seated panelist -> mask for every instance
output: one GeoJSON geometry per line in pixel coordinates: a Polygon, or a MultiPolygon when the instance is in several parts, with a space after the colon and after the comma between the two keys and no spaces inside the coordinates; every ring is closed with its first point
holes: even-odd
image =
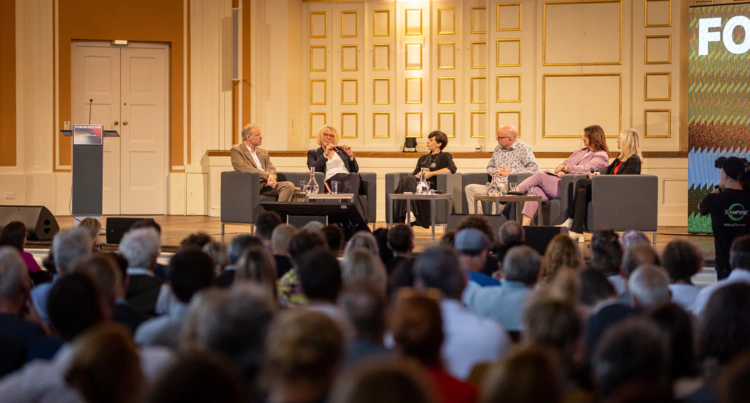
{"type": "Polygon", "coordinates": [[[316,172],[322,172],[324,176],[324,186],[326,193],[331,193],[333,181],[339,182],[338,193],[351,193],[355,195],[354,200],[355,206],[366,222],[367,218],[362,203],[359,197],[361,184],[361,179],[358,173],[359,167],[351,147],[344,144],[338,147],[339,133],[333,126],[325,125],[318,130],[317,141],[320,147],[307,151],[307,168],[314,168],[316,172]]]}
{"type": "Polygon", "coordinates": [[[262,143],[262,137],[260,128],[256,125],[252,124],[248,124],[243,129],[241,133],[243,142],[230,148],[231,163],[235,171],[248,172],[256,172],[260,174],[260,195],[277,196],[279,202],[287,202],[291,201],[294,191],[294,185],[288,181],[277,182],[277,172],[269,157],[268,151],[259,147],[262,143]]]}
{"type": "Polygon", "coordinates": [[[574,208],[569,211],[569,218],[563,225],[567,226],[570,230],[569,235],[575,240],[579,242],[583,242],[583,231],[586,220],[588,203],[592,197],[592,180],[594,176],[603,175],[638,175],[641,171],[642,158],[640,144],[640,134],[633,128],[623,130],[620,134],[617,141],[620,153],[614,161],[608,166],[600,170],[593,173],[589,173],[589,177],[578,181],[575,186],[574,195],[574,208]]]}
{"type": "MultiPolygon", "coordinates": [[[[543,201],[560,198],[560,178],[565,174],[583,174],[590,173],[591,168],[597,171],[607,166],[609,156],[604,131],[598,124],[584,128],[583,141],[584,147],[576,150],[572,155],[557,167],[554,172],[557,176],[551,175],[547,172],[538,172],[520,183],[517,188],[519,192],[526,193],[531,189],[536,196],[541,196],[543,201]]],[[[538,209],[538,203],[524,203],[523,213],[523,226],[530,225],[532,220],[538,209]]]]}

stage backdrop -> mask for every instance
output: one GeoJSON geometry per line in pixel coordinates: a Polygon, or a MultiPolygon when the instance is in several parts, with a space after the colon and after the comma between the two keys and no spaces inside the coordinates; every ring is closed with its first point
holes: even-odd
{"type": "Polygon", "coordinates": [[[750,3],[692,7],[690,11],[689,78],[689,151],[688,172],[689,190],[688,200],[689,210],[688,224],[690,232],[712,233],[710,216],[699,216],[698,205],[703,198],[720,180],[720,171],[714,167],[714,161],[721,156],[747,157],[750,144],[750,73],[750,3]]]}

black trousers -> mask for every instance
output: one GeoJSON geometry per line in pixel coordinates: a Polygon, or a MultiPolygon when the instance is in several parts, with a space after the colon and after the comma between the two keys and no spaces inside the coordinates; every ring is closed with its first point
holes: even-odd
{"type": "Polygon", "coordinates": [[[571,231],[578,233],[583,233],[587,215],[587,210],[588,204],[591,200],[591,191],[592,181],[587,178],[577,181],[574,191],[574,208],[569,211],[569,217],[573,219],[571,231]]]}
{"type": "MultiPolygon", "coordinates": [[[[431,209],[429,201],[410,201],[411,205],[411,209],[416,219],[415,224],[426,228],[430,228],[430,219],[431,209]]],[[[418,181],[416,177],[412,175],[401,176],[396,192],[402,194],[408,192],[415,193],[418,181]]],[[[394,210],[392,213],[394,216],[394,223],[404,223],[406,218],[406,201],[400,200],[396,200],[394,203],[394,210]]],[[[431,188],[434,188],[435,184],[431,184],[431,188]]]]}
{"type": "Polygon", "coordinates": [[[368,218],[366,214],[360,198],[361,179],[358,173],[352,173],[346,174],[342,172],[331,177],[325,181],[325,193],[331,193],[331,181],[339,181],[340,183],[338,193],[351,193],[355,195],[353,201],[355,207],[361,215],[365,222],[368,222],[368,218]]]}

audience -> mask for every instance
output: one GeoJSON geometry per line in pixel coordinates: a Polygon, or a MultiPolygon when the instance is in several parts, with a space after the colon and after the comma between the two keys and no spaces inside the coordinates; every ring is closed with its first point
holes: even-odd
{"type": "MultiPolygon", "coordinates": [[[[620,278],[613,282],[613,285],[622,286],[622,290],[618,291],[618,295],[621,302],[625,304],[631,304],[631,300],[629,288],[629,280],[632,274],[639,266],[648,264],[657,266],[661,263],[658,255],[648,242],[638,242],[625,249],[623,255],[620,273],[620,278]]],[[[610,276],[610,281],[614,278],[610,276]]]]}
{"type": "Polygon", "coordinates": [[[99,244],[98,240],[100,235],[101,227],[100,221],[95,218],[91,217],[86,217],[80,222],[79,226],[87,230],[90,237],[92,241],[92,249],[95,251],[99,249],[99,244]]]}
{"type": "Polygon", "coordinates": [[[258,237],[250,235],[239,235],[231,241],[227,249],[227,253],[228,265],[224,267],[224,269],[217,277],[215,281],[215,286],[221,288],[229,288],[233,284],[236,273],[236,267],[241,257],[246,250],[251,247],[264,247],[263,241],[258,237]]]}
{"type": "MultiPolygon", "coordinates": [[[[136,229],[147,228],[153,228],[161,237],[161,227],[154,219],[148,218],[150,219],[142,219],[135,222],[130,226],[129,231],[132,231],[136,229]]],[[[157,262],[156,268],[154,271],[154,276],[162,280],[162,281],[166,281],[167,275],[167,267],[162,264],[157,262]]]]}
{"type": "Polygon", "coordinates": [[[325,249],[318,249],[305,254],[302,262],[297,269],[302,288],[308,302],[306,309],[325,314],[335,321],[340,327],[347,340],[354,336],[354,330],[346,317],[336,303],[343,286],[341,269],[337,258],[325,249]]]}
{"type": "Polygon", "coordinates": [[[697,296],[700,289],[693,284],[691,279],[695,275],[702,269],[704,261],[701,252],[691,243],[684,240],[677,239],[669,242],[662,252],[662,264],[669,275],[671,283],[669,287],[672,294],[672,301],[686,311],[691,311],[697,296]]]}
{"type": "Polygon", "coordinates": [[[388,235],[391,231],[387,228],[380,228],[375,230],[372,234],[374,236],[378,246],[379,255],[381,260],[384,265],[388,263],[393,257],[393,252],[388,246],[388,235]]]}
{"type": "Polygon", "coordinates": [[[228,257],[228,253],[226,245],[222,242],[211,242],[203,247],[203,252],[205,253],[212,259],[214,267],[214,275],[219,276],[225,269],[229,265],[228,257]]]}
{"type": "Polygon", "coordinates": [[[642,232],[634,230],[630,230],[623,233],[619,240],[622,250],[626,250],[632,246],[643,243],[650,244],[648,237],[642,232]]]}
{"type": "Polygon", "coordinates": [[[615,288],[619,296],[625,289],[624,281],[620,274],[623,250],[618,240],[618,235],[612,230],[599,230],[593,233],[591,241],[591,251],[592,253],[591,266],[603,271],[615,288]]]}
{"type": "Polygon", "coordinates": [[[325,226],[326,225],[319,221],[311,221],[309,222],[303,226],[302,230],[312,232],[319,233],[325,226]]]}
{"type": "Polygon", "coordinates": [[[246,403],[247,397],[240,376],[223,361],[203,353],[192,351],[180,356],[165,372],[151,391],[147,400],[148,403],[178,402],[183,403],[201,403],[205,402],[236,403],[246,403]]]}
{"type": "Polygon", "coordinates": [[[344,247],[345,234],[340,226],[334,224],[330,224],[321,230],[321,232],[323,235],[328,246],[329,250],[334,256],[338,257],[344,247]]]}
{"type": "Polygon", "coordinates": [[[502,327],[494,321],[474,315],[464,308],[459,300],[467,281],[459,268],[458,259],[454,251],[444,246],[434,246],[426,249],[416,260],[413,268],[417,285],[421,288],[434,288],[442,293],[440,304],[445,339],[442,348],[443,363],[449,373],[459,379],[467,379],[472,369],[479,363],[492,362],[505,355],[509,347],[509,338],[502,327]]]}
{"type": "Polygon", "coordinates": [[[348,241],[344,250],[344,255],[348,254],[348,251],[354,248],[364,248],[368,250],[377,256],[380,256],[380,253],[377,239],[375,237],[372,233],[364,231],[359,231],[354,234],[348,241]]]}
{"type": "Polygon", "coordinates": [[[703,365],[702,369],[704,377],[711,380],[715,379],[722,368],[743,351],[750,347],[750,305],[750,284],[736,283],[719,288],[711,297],[699,322],[698,339],[698,348],[703,365]]]}
{"type": "Polygon", "coordinates": [[[455,237],[456,233],[455,231],[447,231],[441,236],[440,240],[440,244],[453,248],[454,246],[455,237]]]}
{"type": "Polygon", "coordinates": [[[508,402],[519,403],[563,403],[563,382],[558,361],[553,353],[541,347],[530,346],[513,354],[503,361],[497,363],[491,367],[484,379],[484,387],[482,393],[482,403],[508,402]]]}
{"type": "Polygon", "coordinates": [[[170,260],[168,272],[170,285],[178,301],[177,305],[166,315],[146,321],[136,329],[135,339],[140,346],[162,346],[177,350],[179,346],[180,330],[184,322],[190,300],[195,293],[212,285],[214,281],[213,263],[210,257],[200,250],[192,248],[186,248],[177,252],[170,260]]]}
{"type": "Polygon", "coordinates": [[[278,280],[278,294],[281,306],[289,308],[307,305],[308,300],[303,291],[298,272],[298,269],[304,261],[304,255],[308,252],[318,249],[325,249],[326,245],[325,240],[319,232],[312,232],[303,230],[296,233],[292,238],[289,245],[289,254],[293,267],[278,280]]]}
{"type": "Polygon", "coordinates": [[[498,228],[497,246],[496,248],[498,261],[502,262],[507,251],[516,246],[523,245],[525,244],[525,230],[517,221],[507,221],[498,228]]]}
{"type": "Polygon", "coordinates": [[[341,275],[345,286],[357,281],[364,280],[368,280],[379,289],[382,294],[385,294],[388,280],[388,275],[384,266],[378,256],[364,248],[349,249],[343,260],[341,267],[341,275]]]}
{"type": "Polygon", "coordinates": [[[205,232],[201,231],[199,232],[190,234],[190,235],[181,241],[180,248],[192,248],[202,250],[205,246],[213,241],[210,235],[205,232]]]}
{"type": "Polygon", "coordinates": [[[277,286],[276,284],[277,278],[275,261],[263,246],[254,246],[245,250],[237,265],[236,276],[234,284],[247,283],[255,284],[261,287],[271,296],[277,301],[277,286]]]}
{"type": "Polygon", "coordinates": [[[382,357],[387,355],[389,350],[384,347],[383,340],[386,328],[386,301],[382,290],[371,282],[366,280],[361,280],[348,285],[341,294],[338,300],[339,307],[354,330],[354,337],[347,342],[346,353],[343,365],[349,367],[371,357],[382,357]]]}
{"type": "Polygon", "coordinates": [[[16,249],[25,264],[26,269],[31,273],[39,272],[41,268],[34,258],[32,254],[24,251],[27,237],[27,229],[24,223],[17,221],[12,221],[5,225],[0,231],[0,246],[10,246],[16,249]]]}
{"type": "Polygon", "coordinates": [[[410,360],[394,360],[372,361],[356,367],[353,371],[343,374],[337,382],[331,399],[331,403],[438,403],[437,397],[434,395],[432,386],[419,365],[410,360]]]}
{"type": "Polygon", "coordinates": [[[587,268],[581,272],[580,276],[582,287],[581,299],[589,308],[591,313],[587,320],[585,328],[586,329],[585,342],[587,354],[590,358],[602,335],[611,327],[627,318],[640,313],[629,305],[622,303],[618,298],[615,292],[614,287],[610,281],[608,286],[601,281],[602,276],[606,279],[605,275],[599,268],[587,268]],[[592,270],[597,270],[599,274],[591,273],[592,270]]]}
{"type": "Polygon", "coordinates": [[[481,287],[494,286],[500,285],[499,281],[487,274],[483,274],[492,245],[490,239],[483,233],[477,229],[467,228],[457,232],[454,243],[459,257],[459,266],[462,270],[470,282],[464,294],[465,298],[470,294],[477,292],[481,287]]]}
{"type": "Polygon", "coordinates": [[[735,238],[731,246],[729,256],[729,263],[731,270],[728,277],[708,286],[703,287],[699,292],[695,300],[693,307],[693,312],[696,316],[701,317],[713,294],[722,288],[736,283],[750,284],[750,235],[735,238]]]}
{"type": "Polygon", "coordinates": [[[538,278],[542,259],[536,251],[528,246],[522,245],[510,249],[503,262],[502,276],[503,280],[500,287],[486,287],[476,291],[469,300],[465,300],[468,310],[478,315],[489,318],[499,323],[509,332],[519,332],[522,328],[522,313],[527,300],[531,295],[538,278]]]}
{"type": "Polygon", "coordinates": [[[646,264],[638,267],[628,281],[631,300],[631,305],[635,308],[644,310],[659,304],[670,302],[671,298],[671,294],[669,288],[669,279],[668,275],[664,269],[658,266],[646,264]]]}
{"type": "Polygon", "coordinates": [[[282,223],[281,218],[277,212],[273,211],[263,211],[258,216],[255,226],[255,235],[261,239],[266,249],[270,252],[272,252],[272,235],[275,228],[282,223]]]}
{"type": "Polygon", "coordinates": [[[36,313],[33,305],[29,303],[29,293],[31,289],[31,283],[25,263],[14,248],[3,245],[0,249],[0,334],[9,341],[25,349],[33,342],[47,335],[44,323],[36,313]]]}
{"type": "Polygon", "coordinates": [[[281,224],[274,229],[272,236],[272,250],[273,256],[276,262],[277,274],[279,279],[293,267],[289,254],[289,249],[291,241],[297,232],[296,228],[288,224],[281,224]]]}
{"type": "Polygon", "coordinates": [[[86,230],[79,227],[75,227],[61,231],[53,237],[52,249],[54,256],[54,261],[56,274],[52,283],[45,283],[38,285],[31,290],[31,298],[35,307],[41,318],[49,323],[50,319],[47,308],[48,306],[47,299],[54,282],[63,277],[69,274],[76,261],[85,258],[92,254],[91,244],[91,240],[86,230]]]}
{"type": "Polygon", "coordinates": [[[614,288],[601,271],[593,268],[586,268],[578,272],[579,282],[581,286],[580,304],[584,311],[584,318],[590,317],[594,310],[598,310],[600,304],[606,301],[607,303],[616,302],[617,295],[614,288]]]}
{"type": "Polygon", "coordinates": [[[123,237],[119,246],[120,252],[128,262],[127,274],[129,278],[129,282],[125,298],[132,308],[139,313],[155,317],[157,300],[161,291],[163,281],[155,277],[154,272],[161,245],[159,234],[154,228],[140,228],[127,232],[123,237]]]}
{"type": "Polygon", "coordinates": [[[386,264],[386,270],[389,276],[392,274],[396,266],[403,261],[412,258],[411,254],[414,248],[414,233],[410,226],[403,224],[398,224],[389,230],[387,237],[387,246],[392,252],[393,256],[386,264]]]}
{"type": "Polygon", "coordinates": [[[474,386],[461,380],[457,379],[446,371],[441,360],[441,346],[444,340],[443,323],[441,316],[440,307],[437,299],[404,290],[397,295],[391,320],[391,325],[397,352],[404,357],[415,359],[426,368],[432,381],[432,387],[437,391],[441,401],[445,402],[466,403],[476,402],[478,398],[478,392],[474,386]]]}
{"type": "Polygon", "coordinates": [[[540,277],[547,282],[552,280],[559,270],[564,268],[575,269],[579,269],[583,267],[583,260],[578,243],[565,234],[559,234],[552,238],[546,249],[541,266],[541,270],[540,277]]]}
{"type": "MultiPolygon", "coordinates": [[[[469,215],[460,220],[456,228],[456,236],[462,230],[472,228],[485,234],[493,247],[496,243],[495,231],[490,224],[486,217],[479,215],[469,215]]],[[[481,271],[486,275],[490,276],[498,270],[498,259],[492,255],[488,255],[484,269],[481,271]]]]}

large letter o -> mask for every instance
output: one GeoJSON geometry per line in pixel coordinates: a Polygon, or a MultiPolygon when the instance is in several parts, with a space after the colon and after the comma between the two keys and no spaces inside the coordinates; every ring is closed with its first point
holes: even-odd
{"type": "Polygon", "coordinates": [[[723,30],[723,41],[725,46],[728,51],[734,54],[743,54],[750,50],[750,19],[744,16],[735,16],[728,21],[723,30]],[[743,43],[737,45],[734,41],[733,34],[734,29],[738,26],[742,26],[745,32],[745,37],[743,43]]]}

